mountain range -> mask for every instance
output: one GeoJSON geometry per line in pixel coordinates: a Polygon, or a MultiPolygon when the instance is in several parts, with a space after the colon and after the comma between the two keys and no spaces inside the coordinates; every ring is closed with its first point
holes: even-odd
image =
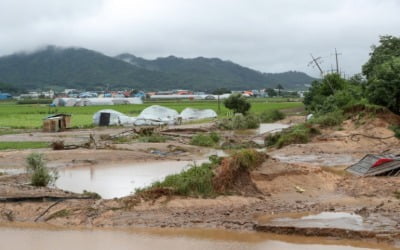
{"type": "Polygon", "coordinates": [[[286,89],[303,89],[315,79],[302,72],[291,71],[282,73],[263,73],[237,64],[230,61],[226,61],[216,58],[209,58],[199,57],[191,59],[180,58],[173,56],[158,58],[154,60],[148,60],[129,54],[121,54],[115,57],[111,57],[95,51],[82,48],[61,48],[53,46],[48,46],[40,50],[28,53],[17,53],[6,56],[0,57],[0,82],[7,84],[19,89],[74,88],[92,90],[108,88],[112,89],[123,88],[150,90],[187,89],[202,91],[211,90],[218,88],[226,88],[234,90],[245,89],[275,88],[279,83],[286,89]]]}

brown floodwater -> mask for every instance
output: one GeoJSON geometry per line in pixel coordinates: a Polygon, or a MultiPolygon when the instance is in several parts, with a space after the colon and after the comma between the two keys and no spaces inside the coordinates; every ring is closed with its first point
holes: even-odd
{"type": "Polygon", "coordinates": [[[258,130],[258,134],[270,133],[274,133],[279,132],[286,128],[290,127],[292,125],[277,123],[261,123],[259,128],[258,130]]]}
{"type": "Polygon", "coordinates": [[[106,199],[123,197],[134,193],[135,189],[145,187],[156,181],[162,180],[168,175],[179,173],[188,168],[194,163],[199,164],[207,160],[200,160],[198,161],[160,161],[125,164],[83,166],[75,167],[67,167],[58,169],[58,178],[55,184],[57,188],[73,192],[82,193],[84,190],[98,193],[106,199]]]}
{"type": "Polygon", "coordinates": [[[261,249],[278,250],[296,249],[305,250],[317,250],[321,249],[336,250],[377,249],[389,249],[388,245],[365,242],[334,240],[321,238],[273,235],[262,233],[244,233],[221,230],[177,229],[141,229],[119,230],[72,230],[44,227],[9,227],[4,225],[0,227],[0,235],[1,249],[10,250],[82,250],[104,250],[161,249],[166,250],[189,249],[193,250],[202,249],[233,250],[261,249]]]}
{"type": "Polygon", "coordinates": [[[267,216],[259,218],[259,221],[266,223],[273,226],[290,226],[304,228],[310,227],[325,228],[337,228],[353,230],[371,230],[372,228],[369,224],[365,223],[363,217],[359,215],[353,213],[343,212],[324,212],[317,214],[290,214],[286,216],[276,217],[269,217],[267,216]]]}

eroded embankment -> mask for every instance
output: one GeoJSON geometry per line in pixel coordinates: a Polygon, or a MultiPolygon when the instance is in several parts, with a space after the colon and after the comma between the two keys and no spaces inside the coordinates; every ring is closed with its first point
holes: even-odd
{"type": "MultiPolygon", "coordinates": [[[[400,220],[397,216],[400,210],[400,203],[396,196],[397,188],[400,183],[399,177],[382,177],[360,178],[346,175],[343,169],[350,162],[342,161],[335,161],[335,156],[349,155],[353,161],[368,152],[381,152],[388,149],[395,150],[399,142],[394,137],[384,141],[363,136],[355,137],[351,133],[371,135],[393,135],[384,120],[377,119],[357,127],[351,120],[345,122],[340,130],[321,129],[321,134],[313,138],[310,143],[290,145],[278,150],[268,150],[270,157],[264,160],[260,166],[241,172],[231,171],[230,165],[235,161],[227,161],[222,164],[230,171],[223,170],[217,179],[223,184],[220,189],[215,188],[224,195],[215,194],[212,198],[184,197],[167,189],[160,189],[151,196],[130,196],[118,199],[106,200],[89,199],[85,200],[71,199],[59,201],[46,200],[39,202],[25,201],[0,203],[0,221],[30,222],[35,221],[58,225],[69,225],[93,227],[130,227],[135,226],[158,227],[195,227],[246,230],[260,229],[277,233],[292,233],[322,236],[328,235],[342,237],[359,238],[363,235],[362,231],[345,233],[342,229],[334,227],[321,230],[317,227],[303,228],[284,228],[270,227],[257,219],[263,216],[270,215],[282,215],[290,213],[318,213],[326,211],[358,213],[366,221],[371,220],[378,230],[367,231],[364,235],[373,234],[373,239],[396,240],[398,236],[400,220]],[[304,160],[311,155],[318,155],[317,162],[304,160]],[[287,160],[274,155],[288,157],[298,155],[297,159],[287,160]],[[385,225],[391,225],[382,230],[385,225]]],[[[150,154],[145,152],[140,154],[144,158],[150,154]]],[[[109,150],[119,154],[120,150],[109,150]]],[[[136,147],[138,144],[132,144],[128,147],[136,147]]],[[[28,192],[21,187],[21,193],[28,192]]],[[[158,156],[160,160],[164,160],[163,156],[158,156]]],[[[21,185],[27,181],[20,181],[21,185]]],[[[190,157],[190,152],[186,157],[190,157]]]]}

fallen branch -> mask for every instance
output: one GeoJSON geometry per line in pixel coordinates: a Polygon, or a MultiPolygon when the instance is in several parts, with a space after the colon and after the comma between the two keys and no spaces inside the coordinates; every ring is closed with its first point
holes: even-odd
{"type": "Polygon", "coordinates": [[[60,197],[58,196],[34,196],[32,197],[0,197],[0,203],[13,202],[36,202],[55,201],[59,201],[75,199],[92,199],[91,197],[79,196],[60,197]]]}
{"type": "Polygon", "coordinates": [[[36,222],[50,210],[50,209],[58,204],[64,200],[59,200],[57,201],[51,205],[43,212],[33,221],[36,222]]]}

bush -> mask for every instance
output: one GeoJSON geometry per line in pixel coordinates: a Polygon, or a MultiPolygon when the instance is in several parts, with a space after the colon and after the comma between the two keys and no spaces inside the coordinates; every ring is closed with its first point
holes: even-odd
{"type": "Polygon", "coordinates": [[[310,124],[300,124],[290,128],[286,129],[279,133],[272,134],[265,137],[264,142],[266,146],[276,146],[277,148],[281,148],[284,146],[292,144],[302,144],[307,143],[310,141],[311,137],[317,134],[319,134],[319,131],[310,124]]]}
{"type": "Polygon", "coordinates": [[[34,186],[46,186],[52,183],[56,180],[56,178],[50,174],[48,168],[47,168],[42,154],[38,153],[31,153],[27,158],[26,160],[28,165],[27,167],[27,171],[31,176],[31,184],[34,186]]]}
{"type": "Polygon", "coordinates": [[[232,130],[239,129],[253,129],[258,128],[260,123],[260,119],[255,115],[253,114],[249,114],[245,116],[241,114],[236,114],[233,118],[227,119],[222,119],[219,123],[218,127],[222,129],[232,130]]]}
{"type": "Polygon", "coordinates": [[[215,145],[219,142],[220,138],[218,134],[214,132],[213,132],[209,134],[196,134],[196,135],[192,137],[190,144],[198,146],[211,147],[215,145]]]}
{"type": "Polygon", "coordinates": [[[204,163],[199,166],[194,165],[190,168],[178,174],[172,175],[167,176],[164,181],[159,182],[155,182],[151,187],[144,190],[139,190],[139,192],[144,192],[142,191],[162,188],[167,188],[172,189],[174,194],[187,196],[206,197],[214,196],[215,194],[212,184],[213,170],[215,165],[211,163],[204,163]]]}
{"type": "Polygon", "coordinates": [[[225,107],[234,111],[234,113],[238,113],[245,114],[250,110],[251,106],[250,102],[243,96],[240,94],[233,94],[228,97],[228,98],[224,100],[224,103],[225,107]]]}
{"type": "Polygon", "coordinates": [[[310,121],[314,124],[318,124],[322,127],[330,127],[340,125],[344,120],[344,116],[342,111],[339,110],[318,116],[310,121]]]}
{"type": "Polygon", "coordinates": [[[282,112],[278,110],[272,110],[270,111],[264,111],[260,114],[259,119],[260,117],[260,122],[267,123],[269,123],[284,119],[285,118],[285,114],[282,112]]]}
{"type": "Polygon", "coordinates": [[[394,135],[395,137],[400,139],[400,126],[398,125],[396,126],[391,126],[390,128],[394,133],[394,135]]]}

